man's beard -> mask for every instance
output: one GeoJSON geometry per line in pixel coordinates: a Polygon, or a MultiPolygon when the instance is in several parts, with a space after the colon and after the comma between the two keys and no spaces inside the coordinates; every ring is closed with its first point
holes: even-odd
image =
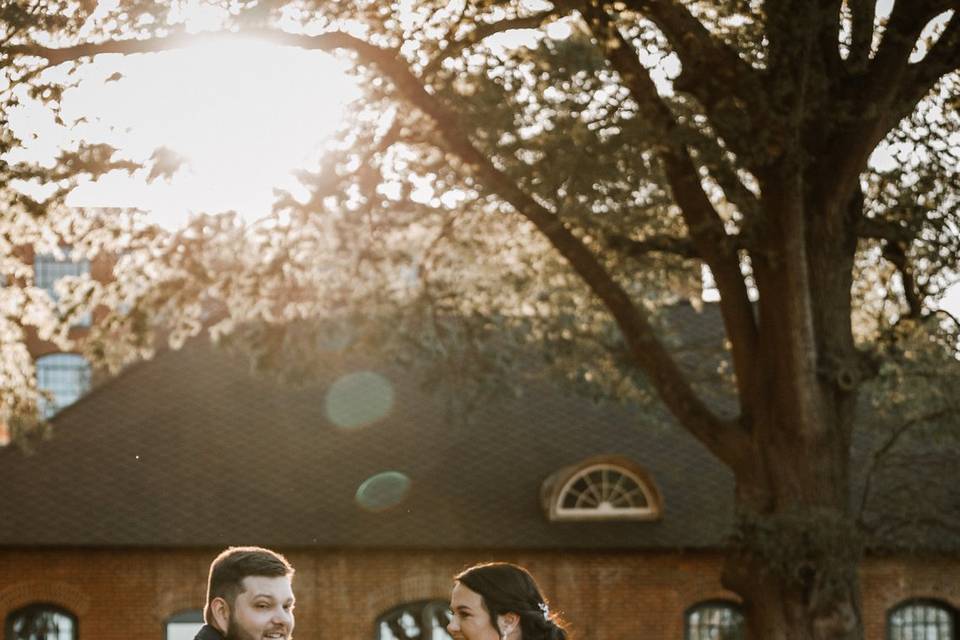
{"type": "Polygon", "coordinates": [[[257,640],[255,637],[240,627],[235,618],[232,611],[229,618],[227,630],[225,636],[225,640],[257,640]]]}
{"type": "MultiPolygon", "coordinates": [[[[228,627],[225,636],[225,640],[258,640],[258,638],[245,630],[240,626],[235,617],[233,612],[231,610],[228,620],[228,627]]],[[[292,635],[288,636],[288,640],[293,640],[292,635]]]]}

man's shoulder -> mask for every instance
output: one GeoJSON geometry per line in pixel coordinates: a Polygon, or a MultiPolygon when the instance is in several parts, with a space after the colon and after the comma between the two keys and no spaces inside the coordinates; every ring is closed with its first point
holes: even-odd
{"type": "Polygon", "coordinates": [[[194,640],[224,640],[223,635],[210,625],[205,624],[200,630],[195,637],[194,640]]]}

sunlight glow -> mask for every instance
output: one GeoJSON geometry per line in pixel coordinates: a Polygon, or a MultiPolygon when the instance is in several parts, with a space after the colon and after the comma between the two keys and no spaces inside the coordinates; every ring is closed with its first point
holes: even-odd
{"type": "Polygon", "coordinates": [[[85,82],[64,97],[64,111],[69,119],[83,117],[86,121],[74,127],[74,136],[106,141],[120,149],[123,155],[139,161],[148,160],[157,148],[163,148],[186,161],[173,175],[146,183],[146,170],[132,176],[117,172],[77,189],[68,200],[74,206],[138,207],[152,211],[170,227],[183,222],[190,213],[235,210],[243,215],[259,217],[269,212],[275,188],[296,189],[293,171],[316,162],[324,142],[339,124],[347,103],[355,98],[359,91],[345,74],[345,66],[325,53],[272,45],[254,40],[238,40],[155,54],[132,56],[102,56],[84,70],[85,82]]]}

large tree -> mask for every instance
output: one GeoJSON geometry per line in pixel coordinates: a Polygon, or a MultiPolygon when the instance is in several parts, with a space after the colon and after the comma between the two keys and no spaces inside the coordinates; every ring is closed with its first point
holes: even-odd
{"type": "MultiPolygon", "coordinates": [[[[123,359],[118,344],[144,348],[143,329],[164,318],[175,342],[212,321],[214,332],[254,344],[261,363],[271,364],[342,333],[361,334],[359,316],[369,319],[365,336],[482,369],[525,340],[544,344],[551,362],[582,383],[619,396],[655,393],[680,424],[730,469],[736,480],[737,529],[722,579],[744,600],[750,638],[862,638],[857,570],[862,546],[850,462],[855,417],[867,407],[863,391],[880,376],[899,381],[933,362],[955,363],[949,318],[934,311],[957,266],[957,70],[960,65],[958,0],[830,0],[815,2],[727,0],[384,1],[380,0],[223,3],[223,34],[188,35],[178,28],[178,4],[127,2],[95,12],[92,2],[7,2],[0,60],[6,73],[5,110],[32,93],[56,109],[62,89],[43,69],[83,62],[98,54],[158,51],[240,32],[288,46],[337,52],[353,60],[365,95],[321,166],[298,176],[311,197],[280,196],[269,221],[251,226],[228,215],[206,216],[171,236],[109,215],[93,225],[59,203],[78,177],[131,167],[102,145],[78,145],[53,168],[3,164],[4,239],[8,247],[53,227],[82,243],[88,229],[101,229],[90,251],[127,243],[126,270],[106,287],[87,283],[60,305],[105,303],[118,308],[87,347],[108,360],[123,359]],[[720,371],[696,372],[674,346],[656,306],[700,294],[701,271],[714,283],[729,353],[720,371]],[[25,195],[16,180],[35,179],[59,186],[47,199],[25,195]],[[521,45],[505,45],[498,34],[532,29],[521,45]],[[887,162],[868,163],[878,145],[887,150],[887,162]]],[[[909,425],[958,421],[936,386],[926,386],[922,411],[889,409],[909,425]]],[[[19,342],[24,323],[45,326],[36,309],[25,317],[8,312],[4,348],[10,362],[24,362],[19,342]]],[[[17,300],[31,300],[28,275],[12,261],[4,267],[24,283],[17,300]]],[[[5,388],[4,404],[10,415],[30,403],[5,388]]],[[[7,365],[26,389],[30,365],[7,365]]],[[[20,143],[5,131],[6,151],[20,143]]]]}

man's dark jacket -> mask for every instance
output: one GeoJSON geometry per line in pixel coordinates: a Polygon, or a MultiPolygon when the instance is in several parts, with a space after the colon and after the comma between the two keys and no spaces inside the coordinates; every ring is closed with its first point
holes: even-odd
{"type": "Polygon", "coordinates": [[[203,626],[193,640],[224,640],[224,636],[212,626],[205,624],[203,626]]]}

